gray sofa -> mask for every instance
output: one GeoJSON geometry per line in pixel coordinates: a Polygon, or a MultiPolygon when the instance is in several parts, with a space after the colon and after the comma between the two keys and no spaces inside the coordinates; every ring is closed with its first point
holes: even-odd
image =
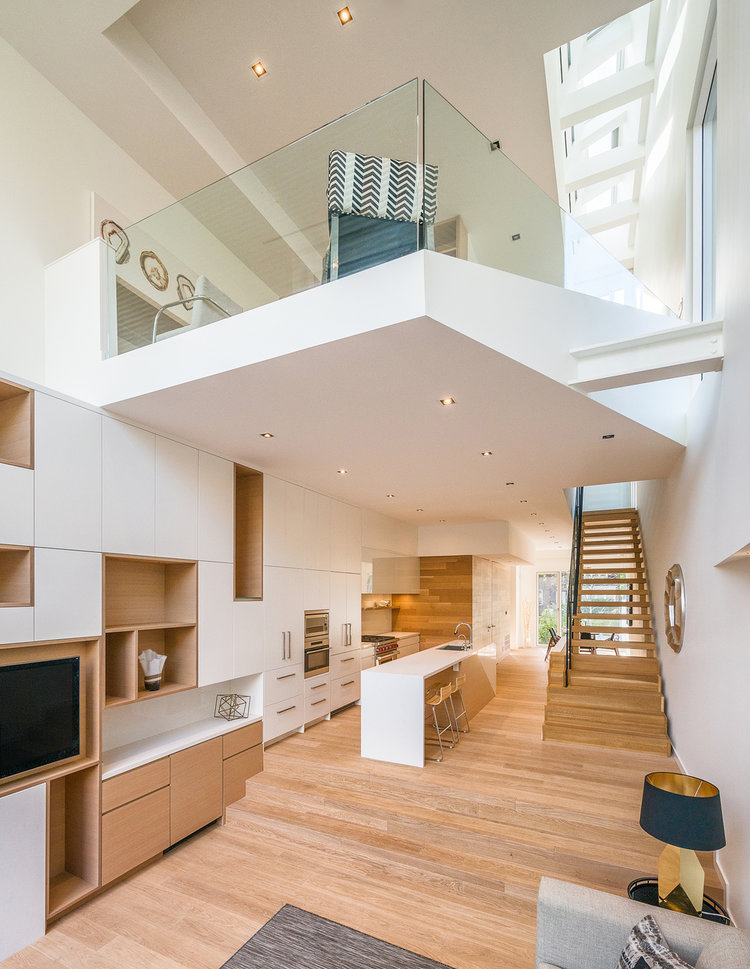
{"type": "Polygon", "coordinates": [[[740,930],[558,880],[544,877],[539,885],[536,960],[536,969],[617,969],[618,960],[631,929],[646,914],[652,914],[671,948],[690,964],[702,969],[750,969],[750,936],[740,930]]]}

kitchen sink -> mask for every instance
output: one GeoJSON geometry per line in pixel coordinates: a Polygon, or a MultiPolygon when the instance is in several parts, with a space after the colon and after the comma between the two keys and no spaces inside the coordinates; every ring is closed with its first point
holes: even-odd
{"type": "Polygon", "coordinates": [[[462,644],[454,643],[448,643],[437,648],[447,650],[462,651],[466,651],[469,647],[462,644]]]}

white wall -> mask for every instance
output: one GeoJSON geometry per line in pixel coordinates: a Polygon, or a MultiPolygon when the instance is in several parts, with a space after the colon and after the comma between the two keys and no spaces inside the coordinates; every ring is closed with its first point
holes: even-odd
{"type": "MultiPolygon", "coordinates": [[[[750,571],[738,565],[716,567],[718,563],[750,541],[750,503],[747,498],[750,469],[747,423],[750,401],[747,374],[750,363],[750,290],[747,285],[747,253],[750,249],[750,202],[745,161],[750,153],[750,138],[746,118],[750,95],[750,66],[746,54],[746,39],[750,34],[750,6],[733,0],[718,0],[717,20],[719,76],[718,101],[718,298],[724,312],[727,354],[723,374],[707,374],[695,396],[688,417],[688,449],[670,478],[661,484],[638,485],[648,569],[655,603],[659,601],[665,571],[676,561],[684,570],[687,599],[686,634],[681,652],[675,655],[665,644],[663,616],[658,608],[655,617],[671,735],[677,753],[686,770],[720,786],[728,847],[718,855],[729,884],[729,905],[736,922],[746,928],[750,925],[750,718],[749,710],[750,656],[745,616],[750,588],[750,571]]],[[[654,258],[651,278],[657,282],[663,270],[665,287],[669,285],[669,269],[654,258]]]]}
{"type": "Polygon", "coordinates": [[[0,101],[0,130],[4,131],[3,150],[0,154],[0,267],[0,285],[3,295],[0,331],[4,369],[31,380],[43,379],[43,266],[85,243],[90,237],[91,191],[97,193],[134,218],[140,218],[172,201],[171,196],[11,47],[0,38],[0,87],[6,94],[0,101]]]}

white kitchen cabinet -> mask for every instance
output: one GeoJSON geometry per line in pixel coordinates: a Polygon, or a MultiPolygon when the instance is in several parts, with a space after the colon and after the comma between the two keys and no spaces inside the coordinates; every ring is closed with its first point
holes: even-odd
{"type": "Polygon", "coordinates": [[[232,679],[234,673],[233,567],[230,563],[198,562],[198,687],[232,679]]]}
{"type": "Polygon", "coordinates": [[[136,555],[153,556],[155,547],[155,498],[156,438],[151,433],[115,420],[104,418],[102,429],[102,545],[104,551],[136,555]]]}
{"type": "Polygon", "coordinates": [[[233,644],[234,666],[233,679],[262,672],[264,668],[264,637],[265,605],[263,601],[242,600],[233,602],[233,644]]]}
{"type": "Polygon", "coordinates": [[[330,570],[331,550],[330,523],[331,519],[331,499],[326,496],[305,489],[304,496],[304,565],[306,569],[326,571],[330,570]]]}
{"type": "Polygon", "coordinates": [[[359,577],[361,568],[361,536],[362,532],[361,513],[360,509],[336,500],[331,500],[331,512],[330,543],[331,553],[330,568],[334,571],[356,573],[359,577]]]}
{"type": "Polygon", "coordinates": [[[158,436],[156,442],[155,542],[155,555],[162,557],[196,559],[198,542],[198,450],[158,436]]]}
{"type": "Polygon", "coordinates": [[[283,666],[301,663],[304,657],[304,637],[303,570],[265,566],[264,571],[264,670],[274,670],[283,666]]]}
{"type": "Polygon", "coordinates": [[[288,482],[264,474],[263,518],[264,528],[264,561],[265,565],[292,568],[304,566],[305,554],[304,524],[305,518],[305,490],[288,482]]]}
{"type": "Polygon", "coordinates": [[[331,680],[330,674],[326,673],[306,679],[304,685],[304,696],[305,704],[304,708],[305,724],[327,717],[330,713],[331,680]]]}
{"type": "Polygon", "coordinates": [[[330,675],[332,680],[336,680],[356,672],[360,673],[362,649],[359,645],[356,649],[351,650],[332,656],[330,666],[330,675]]]}
{"type": "Polygon", "coordinates": [[[39,546],[91,551],[102,551],[102,416],[87,409],[39,392],[35,397],[35,471],[34,492],[35,514],[35,541],[39,546]]]}
{"type": "Polygon", "coordinates": [[[0,544],[28,546],[34,546],[34,471],[10,465],[0,464],[0,527],[0,544]]]}
{"type": "Polygon", "coordinates": [[[330,572],[331,599],[330,612],[330,641],[332,655],[359,644],[361,640],[361,598],[359,574],[340,572],[330,572]]]}
{"type": "Polygon", "coordinates": [[[25,607],[8,607],[0,608],[0,644],[19,643],[34,641],[34,609],[30,606],[25,607]]]}
{"type": "Polygon", "coordinates": [[[398,642],[399,658],[411,655],[418,652],[420,647],[420,638],[419,634],[415,634],[412,636],[403,636],[398,637],[398,642]]]}
{"type": "Polygon", "coordinates": [[[284,666],[276,670],[264,672],[264,705],[272,705],[280,701],[304,695],[304,678],[303,663],[298,663],[291,666],[284,666]]]}
{"type": "Polygon", "coordinates": [[[331,687],[331,710],[335,711],[353,703],[359,700],[361,695],[360,672],[355,671],[338,679],[332,680],[331,687]]]}
{"type": "Polygon", "coordinates": [[[263,740],[266,745],[276,739],[288,733],[298,730],[303,726],[304,718],[304,696],[300,694],[297,696],[279,701],[275,703],[264,706],[263,727],[263,740]]]}
{"type": "Polygon", "coordinates": [[[39,641],[83,637],[99,637],[102,633],[102,557],[100,553],[84,551],[36,548],[34,562],[35,613],[34,626],[34,640],[39,641]]]}
{"type": "Polygon", "coordinates": [[[234,467],[233,463],[200,450],[198,457],[198,559],[219,562],[232,562],[234,551],[234,467]]]}
{"type": "Polygon", "coordinates": [[[330,585],[330,572],[324,571],[305,569],[303,582],[304,588],[304,601],[303,606],[304,610],[329,610],[331,590],[330,585]]]}
{"type": "Polygon", "coordinates": [[[38,784],[32,787],[0,798],[0,903],[0,963],[41,938],[45,932],[46,908],[46,827],[47,807],[46,784],[38,784]]]}

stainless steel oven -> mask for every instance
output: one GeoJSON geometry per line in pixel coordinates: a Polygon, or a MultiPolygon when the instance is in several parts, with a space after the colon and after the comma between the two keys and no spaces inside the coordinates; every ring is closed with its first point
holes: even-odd
{"type": "Polygon", "coordinates": [[[320,610],[305,612],[304,678],[312,677],[329,671],[329,661],[330,649],[328,628],[329,624],[329,612],[320,610]]]}

